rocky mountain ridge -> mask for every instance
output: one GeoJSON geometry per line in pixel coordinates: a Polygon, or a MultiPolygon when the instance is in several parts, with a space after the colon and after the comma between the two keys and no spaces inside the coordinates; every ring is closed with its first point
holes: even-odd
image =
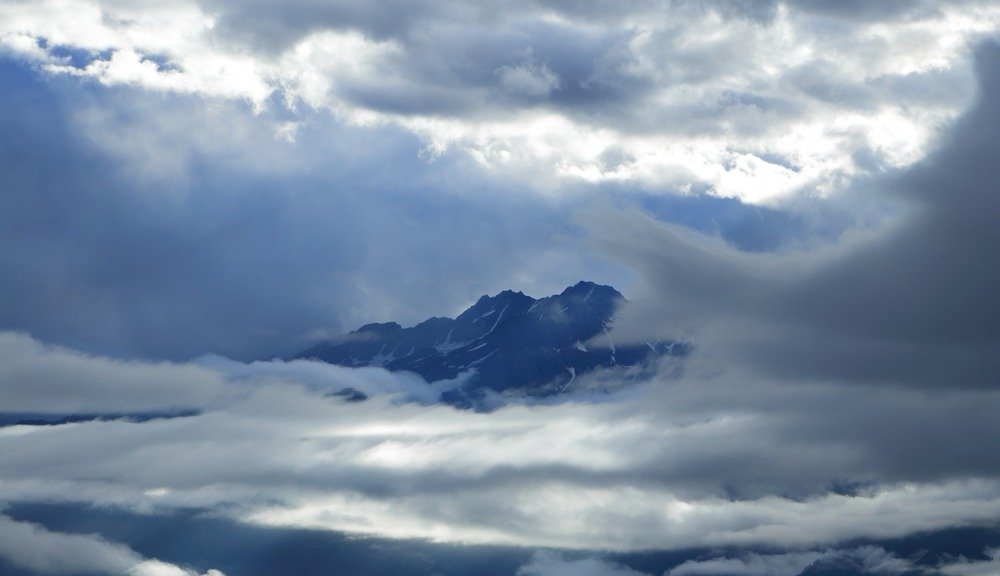
{"type": "Polygon", "coordinates": [[[403,370],[417,373],[429,382],[462,378],[461,386],[442,395],[442,400],[455,404],[466,404],[489,390],[500,393],[515,391],[531,395],[547,395],[567,391],[579,376],[595,370],[639,365],[663,354],[684,354],[684,344],[674,342],[657,342],[628,346],[616,346],[610,336],[603,345],[592,344],[591,339],[611,331],[616,312],[628,303],[614,287],[581,281],[559,294],[539,299],[508,290],[493,296],[484,296],[454,319],[434,317],[407,329],[394,322],[369,324],[333,340],[322,343],[294,356],[352,367],[380,366],[393,371],[403,370]]]}

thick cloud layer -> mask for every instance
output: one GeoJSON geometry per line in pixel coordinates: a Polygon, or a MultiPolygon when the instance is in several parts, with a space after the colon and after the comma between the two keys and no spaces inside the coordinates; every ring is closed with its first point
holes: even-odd
{"type": "MultiPolygon", "coordinates": [[[[107,541],[97,536],[60,533],[50,531],[41,526],[12,520],[0,514],[0,558],[38,574],[48,575],[83,574],[142,576],[198,576],[197,572],[156,560],[146,559],[127,547],[107,541]]],[[[217,570],[209,570],[204,576],[225,576],[217,570]]]]}
{"type": "MultiPolygon", "coordinates": [[[[940,127],[963,108],[972,88],[965,52],[969,42],[994,33],[1000,14],[993,2],[901,3],[771,2],[641,2],[624,4],[563,2],[468,3],[434,0],[368,7],[351,2],[172,1],[158,4],[80,1],[5,5],[0,13],[2,45],[52,72],[156,90],[248,100],[258,111],[271,107],[329,109],[345,121],[363,125],[390,123],[418,134],[430,155],[454,148],[520,182],[551,190],[570,182],[635,182],[676,191],[706,185],[719,194],[765,203],[798,192],[833,191],[846,179],[887,166],[904,166],[920,158],[940,127]]],[[[285,133],[295,135],[294,121],[285,133]]]]}
{"type": "MultiPolygon", "coordinates": [[[[858,538],[892,538],[959,525],[992,523],[1000,511],[1000,462],[985,439],[997,436],[1000,394],[978,390],[929,395],[924,390],[875,392],[856,387],[663,380],[590,404],[574,399],[554,405],[510,405],[486,414],[406,402],[415,397],[413,377],[370,369],[354,370],[305,362],[240,364],[215,360],[194,370],[203,378],[240,391],[194,416],[138,422],[122,420],[1,428],[0,500],[11,502],[60,501],[119,506],[148,513],[200,506],[243,522],[279,527],[312,528],[390,538],[428,538],[438,542],[621,551],[727,545],[783,547],[826,546],[858,538]],[[371,400],[348,404],[327,394],[347,386],[367,391],[371,400]]],[[[161,377],[164,366],[75,356],[79,373],[115,368],[136,381],[161,377]]],[[[104,410],[127,412],[129,398],[104,398],[104,410]]],[[[160,382],[165,403],[188,383],[160,382]]],[[[43,385],[22,389],[21,396],[49,397],[49,388],[43,385]]],[[[56,363],[52,353],[24,360],[44,367],[56,363]]]]}

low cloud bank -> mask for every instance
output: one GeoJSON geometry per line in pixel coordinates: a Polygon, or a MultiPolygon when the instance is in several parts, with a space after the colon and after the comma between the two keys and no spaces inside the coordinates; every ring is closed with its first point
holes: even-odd
{"type": "MultiPolygon", "coordinates": [[[[392,538],[427,538],[437,542],[624,551],[722,545],[825,546],[860,537],[887,538],[960,525],[989,524],[1000,514],[1000,463],[985,438],[1000,436],[1000,392],[970,389],[932,395],[921,389],[883,390],[815,384],[748,384],[734,379],[658,378],[594,403],[571,397],[559,404],[509,404],[487,414],[421,403],[428,387],[409,375],[296,361],[243,364],[216,358],[166,367],[213,383],[219,391],[192,417],[143,421],[98,421],[49,426],[10,426],[0,429],[0,500],[12,502],[63,501],[119,506],[149,513],[199,506],[241,521],[277,527],[305,527],[392,538]],[[372,395],[366,402],[346,402],[328,393],[350,386],[372,395]]],[[[163,364],[116,361],[43,346],[21,335],[3,336],[38,355],[24,354],[18,373],[32,374],[31,368],[58,365],[63,355],[80,363],[74,373],[92,375],[91,365],[136,380],[156,381],[162,407],[174,406],[199,380],[162,378],[163,364]]],[[[121,413],[133,405],[109,377],[107,390],[91,382],[91,407],[121,413]]],[[[25,407],[51,396],[45,385],[17,388],[15,379],[3,381],[25,407]]]]}
{"type": "MultiPolygon", "coordinates": [[[[199,576],[199,572],[155,559],[148,559],[129,548],[94,535],[54,532],[36,524],[15,521],[0,514],[0,557],[19,567],[28,569],[38,574],[56,576],[78,574],[97,574],[105,576],[199,576]]],[[[200,576],[225,576],[221,571],[211,569],[200,576]]]]}

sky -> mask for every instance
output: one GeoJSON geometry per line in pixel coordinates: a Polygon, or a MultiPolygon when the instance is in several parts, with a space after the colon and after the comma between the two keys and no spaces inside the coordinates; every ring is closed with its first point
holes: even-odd
{"type": "Polygon", "coordinates": [[[398,2],[211,0],[0,0],[0,415],[106,415],[104,419],[47,426],[0,425],[0,572],[17,575],[237,576],[259,574],[465,574],[625,576],[887,574],[1000,574],[1000,252],[1000,135],[1000,5],[989,1],[635,1],[398,2]],[[545,297],[581,280],[612,284],[632,301],[616,322],[614,342],[683,339],[693,346],[685,358],[667,360],[642,384],[615,370],[580,376],[582,392],[549,399],[513,398],[485,413],[435,403],[440,387],[411,374],[286,359],[296,352],[369,322],[415,323],[432,316],[454,316],[482,296],[508,289],[545,297]],[[350,386],[370,399],[348,404],[326,394],[350,386]]]}

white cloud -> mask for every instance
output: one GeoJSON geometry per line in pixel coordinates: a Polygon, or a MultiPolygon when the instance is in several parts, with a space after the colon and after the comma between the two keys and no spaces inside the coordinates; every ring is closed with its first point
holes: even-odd
{"type": "Polygon", "coordinates": [[[125,506],[144,511],[199,506],[262,525],[316,528],[392,538],[623,551],[711,546],[816,547],[858,538],[892,538],[949,527],[992,523],[1000,512],[1000,463],[987,439],[1000,435],[1000,392],[980,382],[996,375],[991,316],[997,277],[977,256],[997,229],[979,215],[991,203],[987,161],[995,151],[981,139],[995,110],[985,100],[956,136],[966,147],[945,150],[910,181],[914,197],[930,199],[932,209],[813,252],[748,255],[713,239],[630,212],[602,210],[595,229],[623,260],[647,275],[654,292],[632,306],[655,337],[696,325],[699,339],[681,374],[671,373],[597,404],[508,405],[486,414],[398,402],[400,398],[430,401],[439,391],[410,376],[300,362],[236,363],[211,356],[193,364],[124,362],[42,345],[24,335],[2,334],[0,385],[5,405],[24,410],[128,410],[191,406],[204,410],[199,416],[137,423],[121,421],[0,429],[0,501],[66,500],[125,506]],[[324,395],[350,385],[374,395],[368,402],[348,405],[324,395]],[[966,176],[941,196],[936,183],[956,171],[966,176]],[[925,253],[947,255],[928,263],[925,253]]]}
{"type": "MultiPolygon", "coordinates": [[[[0,501],[76,501],[152,512],[196,505],[253,524],[327,529],[391,538],[617,551],[747,545],[777,547],[827,546],[856,538],[895,538],[922,531],[994,522],[1000,513],[1000,469],[992,449],[1000,396],[993,388],[974,389],[966,372],[947,375],[948,388],[902,386],[876,370],[888,363],[918,385],[942,357],[989,372],[966,331],[942,347],[937,340],[906,341],[902,351],[882,335],[898,328],[908,339],[928,325],[918,323],[972,310],[978,328],[991,309],[967,297],[932,311],[924,303],[941,301],[932,282],[902,283],[900,277],[927,280],[924,251],[917,251],[916,274],[884,278],[886,262],[906,264],[916,245],[930,253],[959,237],[948,257],[978,252],[991,236],[940,204],[940,220],[918,220],[886,250],[901,257],[841,266],[852,254],[876,252],[897,228],[810,254],[748,255],[675,227],[601,214],[623,261],[636,262],[663,298],[651,298],[653,328],[682,330],[698,319],[703,339],[682,376],[670,375],[595,404],[507,405],[487,415],[407,402],[432,402],[452,383],[425,384],[414,376],[304,362],[235,363],[218,356],[187,363],[125,361],[44,345],[24,334],[0,333],[0,401],[6,411],[103,412],[197,409],[203,413],[187,418],[0,428],[0,501]],[[811,354],[850,350],[836,369],[866,367],[857,357],[879,357],[875,374],[839,379],[841,371],[782,374],[772,365],[790,359],[814,366],[811,354]],[[865,340],[824,327],[843,328],[832,304],[847,288],[864,298],[846,301],[859,309],[877,300],[896,323],[863,314],[865,340]],[[345,404],[326,395],[349,385],[374,396],[368,403],[345,404]],[[753,355],[768,344],[780,355],[753,355]]],[[[532,182],[533,189],[560,190],[569,181],[638,183],[682,190],[701,184],[724,196],[771,203],[808,188],[823,190],[863,171],[914,163],[932,145],[936,131],[968,103],[972,90],[965,53],[969,41],[993,31],[998,13],[991,6],[930,11],[923,18],[831,25],[826,17],[779,8],[773,20],[731,20],[711,10],[620,14],[612,31],[579,15],[531,14],[496,21],[471,8],[458,24],[428,22],[423,14],[410,35],[390,26],[338,25],[320,22],[295,28],[287,42],[262,47],[239,39],[242,25],[224,10],[179,3],[158,8],[127,4],[71,1],[0,4],[0,43],[54,74],[71,74],[113,85],[245,100],[260,112],[279,94],[287,107],[328,109],[348,123],[403,126],[421,137],[431,157],[451,148],[466,150],[482,166],[532,182]],[[587,58],[569,59],[567,48],[602,47],[587,58]],[[499,84],[526,98],[499,98],[499,84]],[[516,33],[543,25],[547,34],[516,33]],[[922,88],[946,80],[942,92],[922,88]]],[[[188,573],[92,536],[60,535],[11,521],[1,526],[29,542],[3,550],[23,565],[63,571],[61,560],[45,560],[52,542],[138,574],[188,573]]],[[[809,555],[745,556],[683,565],[679,570],[790,571],[809,555]]],[[[628,567],[541,554],[522,570],[634,574],[628,567]]],[[[868,549],[862,561],[888,572],[903,562],[868,549]]],[[[141,138],[103,136],[137,155],[141,138]]],[[[945,570],[991,570],[993,562],[958,562],[945,570]]],[[[303,122],[279,124],[279,135],[293,136],[303,122]]],[[[359,279],[357,294],[369,296],[380,288],[359,279]]],[[[187,141],[189,124],[177,122],[173,136],[187,141]]],[[[394,212],[372,230],[401,225],[394,212]]],[[[989,281],[961,283],[962,288],[991,287],[989,281]]],[[[543,265],[564,265],[559,253],[543,265]]]]}
{"type": "Polygon", "coordinates": [[[752,18],[679,4],[666,10],[640,3],[616,10],[599,25],[587,11],[543,10],[531,5],[511,6],[511,15],[501,17],[483,8],[436,11],[423,5],[406,9],[392,26],[373,16],[331,6],[329,19],[291,7],[282,16],[284,41],[266,43],[243,6],[177,1],[153,5],[87,0],[0,4],[0,44],[56,73],[79,75],[106,83],[248,101],[258,111],[270,106],[275,93],[291,108],[304,104],[359,125],[399,125],[419,133],[429,150],[459,149],[508,176],[550,191],[577,182],[627,181],[648,188],[679,190],[694,184],[753,203],[775,203],[801,192],[828,194],[865,171],[908,166],[930,151],[939,132],[970,103],[974,90],[968,63],[968,45],[981,37],[995,35],[1000,14],[994,3],[969,2],[882,20],[833,21],[821,14],[782,4],[766,18],[752,18]],[[600,154],[614,147],[632,158],[627,169],[603,165],[600,154]],[[59,54],[65,47],[89,53],[90,62],[78,63],[59,54]],[[524,100],[496,97],[495,86],[524,100]],[[533,106],[540,97],[548,100],[544,110],[533,106]],[[867,155],[876,165],[857,163],[867,155]]]}
{"type": "Polygon", "coordinates": [[[797,576],[808,566],[817,560],[829,556],[829,553],[817,552],[803,552],[777,555],[748,554],[738,558],[716,558],[708,560],[689,560],[668,572],[668,576],[710,576],[717,575],[740,576],[797,576]]]}
{"type": "Polygon", "coordinates": [[[832,550],[796,552],[773,554],[748,553],[735,557],[722,557],[705,560],[689,560],[668,571],[665,576],[797,576],[811,565],[831,560],[850,561],[861,573],[868,574],[894,575],[912,571],[916,568],[911,562],[898,558],[879,547],[871,546],[864,546],[849,550],[832,550]]]}
{"type": "MultiPolygon", "coordinates": [[[[146,559],[128,547],[107,540],[97,535],[54,532],[35,524],[16,521],[0,514],[0,557],[15,565],[43,575],[88,574],[143,576],[198,576],[197,572],[158,560],[146,559]]],[[[226,576],[219,571],[212,569],[201,576],[226,576]]]]}
{"type": "Polygon", "coordinates": [[[505,65],[496,70],[500,84],[504,90],[515,95],[520,95],[530,97],[543,97],[558,89],[560,85],[559,77],[544,64],[532,64],[528,63],[515,66],[505,65]]]}
{"type": "Polygon", "coordinates": [[[389,500],[355,495],[307,495],[288,506],[269,507],[252,512],[243,519],[268,526],[314,528],[393,538],[428,538],[435,542],[549,547],[565,549],[629,551],[722,545],[796,547],[827,545],[856,538],[891,538],[907,536],[921,530],[938,530],[961,522],[990,523],[1000,509],[997,484],[982,487],[989,496],[962,496],[977,488],[962,484],[888,487],[876,495],[860,497],[829,495],[798,502],[777,497],[735,502],[718,499],[680,499],[668,489],[637,489],[628,485],[596,489],[581,487],[574,483],[537,480],[532,484],[455,493],[444,502],[417,496],[399,496],[389,500]],[[494,517],[487,520],[475,517],[485,510],[494,517]],[[950,506],[955,508],[946,514],[939,509],[950,506]]]}
{"type": "Polygon", "coordinates": [[[0,42],[29,56],[38,52],[20,40],[15,44],[5,42],[7,38],[30,37],[47,45],[49,57],[42,61],[48,71],[91,77],[108,84],[131,84],[147,89],[201,94],[212,97],[243,98],[259,108],[274,89],[262,69],[263,64],[240,50],[220,46],[210,35],[215,20],[191,2],[171,2],[160,5],[103,3],[86,0],[45,0],[26,4],[14,2],[0,5],[0,42]],[[67,48],[89,52],[93,59],[82,67],[53,55],[52,49],[67,48]],[[164,58],[173,66],[162,68],[152,58],[164,58]]]}
{"type": "Polygon", "coordinates": [[[617,564],[593,558],[575,559],[568,559],[557,553],[551,552],[537,552],[529,562],[518,569],[516,576],[647,576],[645,574],[617,564]]]}
{"type": "MultiPolygon", "coordinates": [[[[128,576],[199,576],[197,572],[164,562],[157,560],[145,560],[133,566],[127,572],[128,576]]],[[[221,571],[211,569],[200,576],[226,576],[221,571]]]]}
{"type": "MultiPolygon", "coordinates": [[[[161,370],[154,399],[170,407],[181,392],[190,393],[188,373],[241,390],[241,394],[224,394],[200,416],[135,423],[116,420],[44,427],[14,426],[0,429],[0,502],[65,501],[121,506],[145,512],[195,506],[215,510],[242,521],[269,526],[312,528],[391,538],[422,538],[443,542],[622,551],[723,545],[824,546],[855,538],[889,538],[962,524],[990,522],[1000,513],[1000,472],[977,464],[989,460],[975,439],[998,433],[993,415],[1000,407],[1000,394],[973,390],[936,398],[919,391],[875,391],[834,386],[755,384],[748,400],[745,383],[692,375],[692,381],[662,380],[602,404],[509,405],[486,414],[394,401],[392,395],[409,389],[411,376],[327,366],[307,362],[238,364],[210,358],[197,365],[144,365],[83,356],[59,349],[26,356],[19,369],[0,380],[6,390],[23,374],[71,360],[75,369],[58,372],[67,391],[78,385],[101,391],[90,364],[100,367],[103,380],[144,385],[161,370]],[[351,385],[374,394],[366,403],[344,403],[323,393],[351,385]],[[829,493],[831,482],[861,483],[855,493],[829,493]],[[898,435],[909,437],[917,453],[895,442],[898,435]],[[957,460],[952,446],[968,442],[957,460]],[[892,412],[894,426],[886,428],[884,414],[892,412]],[[955,414],[965,414],[960,425],[948,419],[955,414]]],[[[72,392],[27,387],[19,393],[22,402],[69,396],[72,392]]],[[[92,407],[120,411],[133,405],[126,393],[107,394],[92,407]]]]}
{"type": "Polygon", "coordinates": [[[947,575],[962,576],[994,576],[1000,572],[1000,549],[989,549],[984,552],[990,558],[987,560],[971,560],[964,558],[960,558],[953,562],[945,564],[939,568],[940,572],[947,575]]]}
{"type": "Polygon", "coordinates": [[[0,331],[0,405],[9,412],[72,413],[166,411],[204,408],[218,405],[239,393],[216,372],[189,364],[162,362],[133,362],[88,355],[61,347],[45,345],[24,334],[0,331]]]}
{"type": "Polygon", "coordinates": [[[44,574],[71,574],[79,572],[99,572],[109,574],[120,574],[142,561],[141,556],[125,546],[109,542],[97,536],[66,534],[49,531],[38,525],[15,521],[0,515],[0,556],[16,565],[44,574]]]}

